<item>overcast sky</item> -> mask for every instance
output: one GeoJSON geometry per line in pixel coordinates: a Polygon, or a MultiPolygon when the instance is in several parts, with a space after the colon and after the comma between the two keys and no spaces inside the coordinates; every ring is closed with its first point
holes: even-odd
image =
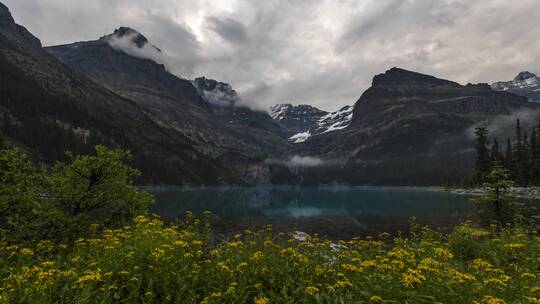
{"type": "Polygon", "coordinates": [[[333,110],[355,102],[364,90],[369,87],[373,76],[395,66],[413,70],[460,82],[489,82],[512,79],[521,70],[540,72],[540,1],[536,0],[447,0],[379,0],[335,1],[210,0],[0,0],[9,7],[17,22],[25,26],[40,39],[45,46],[84,40],[93,40],[112,31],[119,26],[128,26],[137,29],[168,55],[167,68],[181,77],[192,78],[202,75],[229,83],[238,91],[246,102],[263,107],[283,102],[312,104],[327,110],[333,110]]]}

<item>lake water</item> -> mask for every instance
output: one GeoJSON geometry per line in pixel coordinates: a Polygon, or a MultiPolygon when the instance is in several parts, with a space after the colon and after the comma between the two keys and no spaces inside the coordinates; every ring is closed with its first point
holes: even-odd
{"type": "Polygon", "coordinates": [[[473,205],[467,196],[453,194],[429,188],[403,187],[256,187],[252,188],[197,188],[189,189],[169,188],[149,189],[156,196],[156,203],[149,210],[168,220],[183,216],[187,210],[200,214],[207,209],[213,213],[212,220],[214,230],[219,233],[233,232],[246,228],[259,228],[266,224],[272,224],[275,230],[282,231],[299,230],[324,235],[331,238],[350,238],[356,236],[376,235],[384,231],[395,233],[399,231],[407,232],[409,226],[408,219],[414,215],[419,223],[441,228],[447,228],[458,222],[465,220],[472,209],[473,205]]]}

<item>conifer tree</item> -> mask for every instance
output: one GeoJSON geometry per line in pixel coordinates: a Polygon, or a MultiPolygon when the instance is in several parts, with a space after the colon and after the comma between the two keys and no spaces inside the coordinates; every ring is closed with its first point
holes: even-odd
{"type": "Polygon", "coordinates": [[[526,130],[523,131],[522,140],[522,149],[521,162],[519,166],[521,171],[520,170],[520,174],[521,180],[519,180],[520,184],[525,185],[530,181],[530,148],[528,139],[528,135],[526,130]]]}
{"type": "Polygon", "coordinates": [[[505,152],[504,161],[504,167],[509,171],[511,176],[515,177],[514,164],[514,160],[512,144],[510,138],[508,138],[505,152]]]}
{"type": "Polygon", "coordinates": [[[538,147],[537,136],[536,127],[532,129],[531,135],[529,141],[529,168],[530,183],[535,185],[538,179],[539,167],[538,169],[539,163],[538,147]]]}
{"type": "Polygon", "coordinates": [[[523,141],[523,132],[521,126],[520,119],[516,119],[516,127],[515,132],[516,140],[514,146],[514,167],[513,174],[516,182],[523,185],[525,178],[524,173],[526,164],[523,141]]]}
{"type": "Polygon", "coordinates": [[[496,162],[500,162],[502,159],[502,154],[497,138],[493,138],[493,143],[490,150],[491,152],[491,159],[492,163],[496,162]]]}
{"type": "Polygon", "coordinates": [[[511,223],[518,212],[518,209],[515,204],[514,199],[510,192],[513,183],[509,177],[509,172],[499,164],[495,163],[491,171],[486,178],[486,183],[483,185],[484,189],[484,195],[474,200],[477,204],[478,210],[478,214],[482,223],[486,225],[493,223],[500,227],[507,223],[511,223]]]}
{"type": "Polygon", "coordinates": [[[476,170],[476,180],[479,182],[483,182],[490,171],[491,163],[491,157],[490,152],[488,146],[489,143],[488,138],[488,130],[484,127],[478,127],[475,132],[476,138],[476,162],[475,166],[476,170]]]}

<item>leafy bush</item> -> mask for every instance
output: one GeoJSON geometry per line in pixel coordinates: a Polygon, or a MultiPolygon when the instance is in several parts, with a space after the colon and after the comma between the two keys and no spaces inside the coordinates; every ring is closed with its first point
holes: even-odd
{"type": "Polygon", "coordinates": [[[110,149],[103,146],[95,146],[96,153],[92,156],[74,156],[68,153],[70,159],[69,163],[57,163],[50,168],[35,166],[22,151],[15,149],[0,150],[0,226],[4,239],[11,242],[29,239],[70,240],[86,233],[86,228],[91,222],[114,227],[124,223],[134,216],[145,212],[154,199],[148,194],[137,190],[131,182],[140,173],[123,162],[131,157],[129,153],[118,149],[110,149]]]}
{"type": "Polygon", "coordinates": [[[92,224],[88,230],[93,236],[79,239],[72,245],[58,244],[42,241],[30,246],[0,245],[0,303],[257,303],[491,303],[538,303],[540,296],[540,237],[518,229],[504,229],[500,232],[484,230],[463,226],[453,235],[447,236],[426,228],[411,238],[397,238],[392,243],[369,239],[357,239],[335,243],[315,236],[291,237],[281,233],[273,233],[270,225],[259,231],[245,231],[224,242],[217,243],[212,240],[207,216],[201,221],[188,213],[185,220],[174,226],[168,226],[158,219],[141,216],[135,218],[132,224],[113,230],[92,224]],[[472,242],[477,245],[468,260],[464,260],[461,245],[472,242]]]}

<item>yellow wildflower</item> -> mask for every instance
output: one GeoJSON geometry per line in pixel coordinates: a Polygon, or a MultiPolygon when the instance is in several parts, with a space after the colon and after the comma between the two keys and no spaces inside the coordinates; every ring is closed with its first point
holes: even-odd
{"type": "Polygon", "coordinates": [[[213,292],[208,296],[211,298],[218,298],[222,296],[222,293],[220,292],[213,292]]]}
{"type": "Polygon", "coordinates": [[[403,273],[402,282],[405,287],[412,288],[414,288],[414,285],[417,284],[422,283],[426,279],[424,275],[421,274],[419,270],[409,268],[407,272],[404,275],[403,273]]]}
{"type": "Polygon", "coordinates": [[[525,244],[519,243],[511,243],[509,244],[505,244],[504,246],[505,248],[516,249],[524,248],[525,246],[525,244]]]}
{"type": "Polygon", "coordinates": [[[483,303],[488,304],[505,304],[505,301],[501,299],[496,298],[489,295],[485,295],[483,299],[483,303]]]}
{"type": "Polygon", "coordinates": [[[254,261],[257,261],[263,258],[264,255],[263,254],[261,251],[258,251],[256,252],[252,255],[250,259],[254,261]]]}
{"type": "Polygon", "coordinates": [[[20,251],[21,254],[24,255],[32,255],[34,253],[32,249],[28,248],[21,248],[20,251]]]}
{"type": "Polygon", "coordinates": [[[352,283],[348,280],[339,280],[341,281],[337,281],[333,286],[335,288],[343,288],[352,287],[352,283]]]}
{"type": "Polygon", "coordinates": [[[319,289],[313,286],[308,286],[307,288],[306,286],[305,292],[309,295],[314,295],[318,293],[319,291],[319,289]]]}
{"type": "Polygon", "coordinates": [[[434,249],[436,255],[442,258],[447,259],[452,259],[453,257],[453,255],[448,249],[439,247],[434,249]]]}
{"type": "Polygon", "coordinates": [[[382,298],[379,296],[374,296],[370,297],[370,302],[374,303],[378,303],[382,302],[382,298]]]}
{"type": "Polygon", "coordinates": [[[268,298],[267,298],[263,296],[261,297],[255,298],[254,300],[254,304],[267,304],[269,303],[268,298]]]}

